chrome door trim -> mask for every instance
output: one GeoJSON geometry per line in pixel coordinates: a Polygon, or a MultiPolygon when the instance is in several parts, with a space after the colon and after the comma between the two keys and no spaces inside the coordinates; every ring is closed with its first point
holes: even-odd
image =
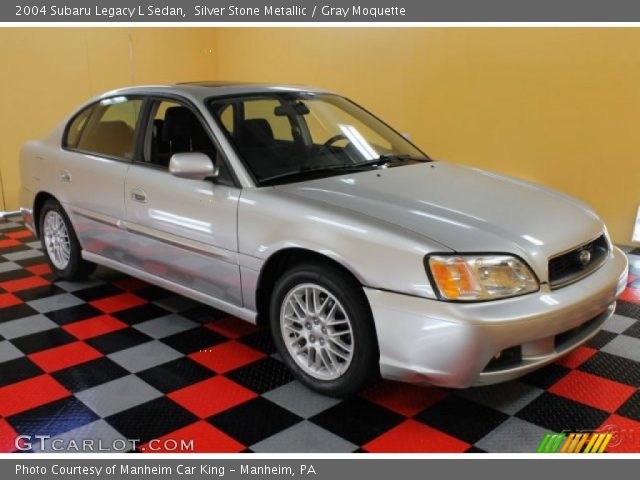
{"type": "Polygon", "coordinates": [[[222,248],[217,247],[187,238],[155,229],[132,223],[128,223],[125,228],[131,233],[174,246],[195,253],[217,258],[233,265],[238,265],[238,256],[236,252],[232,252],[222,248]]]}
{"type": "Polygon", "coordinates": [[[255,311],[240,307],[181,285],[161,277],[156,276],[150,273],[130,266],[114,260],[89,251],[83,250],[82,255],[83,259],[117,270],[167,289],[176,293],[208,305],[226,312],[243,320],[256,324],[257,313],[255,311]]]}
{"type": "Polygon", "coordinates": [[[115,227],[122,228],[120,219],[106,215],[90,210],[75,206],[70,206],[70,211],[74,214],[86,218],[90,220],[110,226],[115,227]]]}

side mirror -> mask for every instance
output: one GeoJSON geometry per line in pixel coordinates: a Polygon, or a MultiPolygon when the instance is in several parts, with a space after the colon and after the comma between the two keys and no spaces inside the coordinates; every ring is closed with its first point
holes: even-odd
{"type": "Polygon", "coordinates": [[[213,163],[211,159],[206,154],[198,152],[187,152],[183,153],[177,153],[172,156],[169,163],[169,172],[176,177],[197,180],[203,180],[207,178],[214,178],[218,176],[219,170],[213,163]]]}

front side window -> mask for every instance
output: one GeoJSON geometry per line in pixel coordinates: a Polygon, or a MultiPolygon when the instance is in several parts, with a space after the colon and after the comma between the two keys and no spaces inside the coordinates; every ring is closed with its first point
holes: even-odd
{"type": "Polygon", "coordinates": [[[135,150],[135,137],[136,127],[142,104],[142,99],[131,99],[121,96],[102,100],[93,106],[88,117],[83,120],[83,112],[75,118],[69,128],[66,141],[67,147],[88,153],[129,160],[133,158],[135,150]]]}
{"type": "Polygon", "coordinates": [[[209,104],[212,113],[235,146],[238,153],[260,185],[275,184],[374,168],[384,164],[388,166],[399,166],[429,160],[427,156],[387,125],[345,98],[329,94],[293,93],[288,92],[251,95],[211,100],[209,104]]]}

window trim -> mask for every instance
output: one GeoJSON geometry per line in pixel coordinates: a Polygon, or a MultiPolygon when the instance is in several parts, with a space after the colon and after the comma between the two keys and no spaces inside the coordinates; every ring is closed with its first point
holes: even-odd
{"type": "MultiPolygon", "coordinates": [[[[144,152],[150,130],[152,109],[154,102],[169,101],[175,102],[189,109],[194,114],[209,137],[219,156],[225,164],[226,168],[230,175],[231,185],[228,186],[241,189],[242,188],[235,171],[231,165],[228,158],[221,145],[204,116],[194,103],[189,99],[177,94],[165,93],[157,93],[153,92],[144,96],[144,102],[141,109],[140,122],[138,127],[141,131],[140,139],[137,143],[137,152],[138,154],[132,162],[133,164],[142,166],[165,172],[169,175],[171,175],[167,168],[148,162],[144,161],[144,152]]],[[[215,178],[211,183],[216,183],[215,178]]]]}
{"type": "MultiPolygon", "coordinates": [[[[140,153],[138,147],[138,141],[140,124],[143,116],[145,103],[145,95],[141,94],[121,94],[102,97],[78,110],[69,120],[65,126],[61,141],[61,148],[65,151],[107,159],[129,164],[134,162],[138,157],[140,153]],[[124,97],[130,100],[142,100],[142,102],[134,130],[134,151],[131,159],[95,152],[88,151],[73,147],[69,147],[67,144],[68,133],[71,125],[79,115],[89,108],[94,108],[103,101],[111,98],[124,97]]],[[[81,135],[84,133],[85,125],[82,130],[81,135]]],[[[91,118],[92,112],[89,118],[91,118]]]]}

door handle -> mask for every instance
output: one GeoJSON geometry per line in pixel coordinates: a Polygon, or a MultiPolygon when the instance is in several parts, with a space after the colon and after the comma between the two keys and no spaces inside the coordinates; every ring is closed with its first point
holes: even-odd
{"type": "Polygon", "coordinates": [[[60,173],[59,177],[61,182],[69,183],[72,179],[71,173],[70,172],[66,170],[62,170],[60,173]]]}
{"type": "Polygon", "coordinates": [[[147,195],[145,191],[139,188],[136,188],[131,190],[131,196],[132,200],[137,202],[146,203],[147,201],[147,195]]]}

